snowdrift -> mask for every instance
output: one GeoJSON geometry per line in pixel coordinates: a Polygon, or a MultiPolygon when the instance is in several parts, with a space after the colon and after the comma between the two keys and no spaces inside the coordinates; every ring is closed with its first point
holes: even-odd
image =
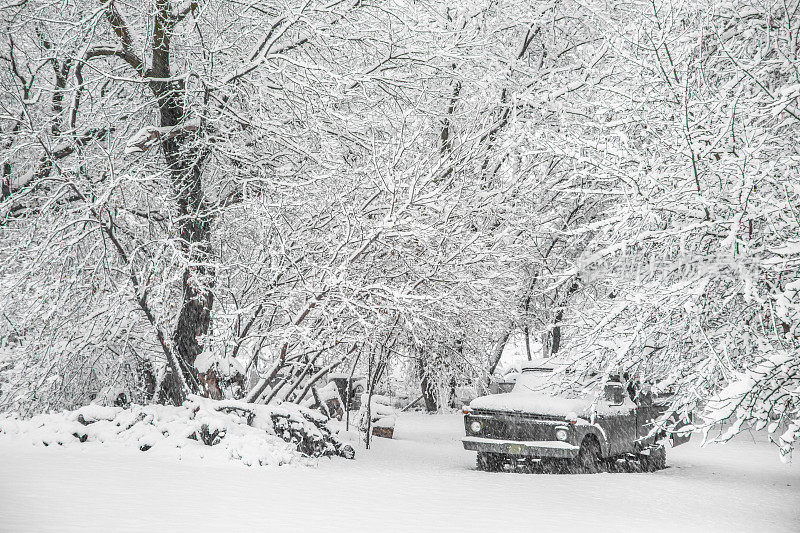
{"type": "Polygon", "coordinates": [[[0,437],[10,436],[42,446],[79,446],[91,443],[119,444],[145,452],[154,449],[179,450],[178,457],[193,456],[201,458],[216,457],[240,461],[249,466],[290,464],[303,458],[336,455],[353,458],[355,449],[341,441],[328,425],[329,419],[320,413],[294,404],[258,405],[237,401],[218,401],[191,395],[182,406],[146,405],[133,405],[128,408],[88,405],[75,410],[38,415],[28,419],[0,415],[0,437]]]}

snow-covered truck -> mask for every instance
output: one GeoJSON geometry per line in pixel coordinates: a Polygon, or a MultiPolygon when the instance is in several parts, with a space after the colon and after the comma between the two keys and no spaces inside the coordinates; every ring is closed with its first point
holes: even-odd
{"type": "Polygon", "coordinates": [[[665,406],[648,392],[625,384],[613,376],[605,380],[596,379],[587,383],[574,383],[556,362],[544,359],[525,364],[511,392],[479,397],[463,408],[466,436],[462,440],[465,450],[477,451],[477,469],[488,471],[500,471],[509,466],[547,466],[585,472],[597,472],[607,463],[623,458],[639,460],[644,470],[652,471],[666,467],[665,431],[651,432],[654,422],[664,412],[665,406]]]}

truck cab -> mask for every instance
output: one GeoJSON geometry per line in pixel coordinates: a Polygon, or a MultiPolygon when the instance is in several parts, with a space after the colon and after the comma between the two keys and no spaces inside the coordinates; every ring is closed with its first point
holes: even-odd
{"type": "Polygon", "coordinates": [[[522,465],[533,467],[547,464],[574,471],[597,472],[606,464],[618,458],[636,458],[644,469],[651,471],[666,467],[666,452],[661,440],[666,436],[663,432],[650,435],[653,423],[665,410],[651,394],[614,376],[604,379],[597,377],[579,382],[568,375],[564,366],[554,361],[545,359],[525,364],[512,392],[477,398],[463,409],[466,435],[462,440],[465,449],[477,452],[477,466],[478,470],[497,471],[522,465]]]}

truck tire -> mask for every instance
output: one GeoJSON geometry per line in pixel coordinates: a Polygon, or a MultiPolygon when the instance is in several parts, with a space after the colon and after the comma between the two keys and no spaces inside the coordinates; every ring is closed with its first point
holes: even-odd
{"type": "Polygon", "coordinates": [[[573,461],[573,468],[575,472],[582,473],[588,473],[592,474],[600,472],[602,463],[601,452],[599,444],[595,438],[587,437],[582,442],[578,455],[573,461]]]}
{"type": "Polygon", "coordinates": [[[503,460],[501,455],[487,452],[477,452],[476,467],[478,471],[497,472],[503,469],[503,460]]]}
{"type": "Polygon", "coordinates": [[[649,455],[640,454],[640,459],[643,471],[649,472],[653,472],[667,468],[666,467],[666,451],[664,445],[658,445],[649,447],[649,455]]]}

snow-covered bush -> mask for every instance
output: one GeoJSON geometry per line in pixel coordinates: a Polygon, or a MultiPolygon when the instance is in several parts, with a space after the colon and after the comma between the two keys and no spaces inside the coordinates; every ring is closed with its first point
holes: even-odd
{"type": "Polygon", "coordinates": [[[768,357],[745,372],[739,374],[707,404],[704,414],[707,423],[715,423],[725,420],[734,421],[725,432],[715,440],[727,440],[733,437],[744,427],[766,428],[772,441],[779,446],[781,460],[788,461],[795,443],[800,437],[800,375],[800,360],[794,352],[784,350],[771,352],[768,357]]]}
{"type": "Polygon", "coordinates": [[[302,458],[336,455],[354,458],[354,449],[340,440],[327,424],[328,418],[320,413],[293,404],[271,405],[257,405],[236,401],[216,401],[191,395],[182,406],[146,405],[132,405],[128,408],[91,404],[72,411],[37,415],[29,419],[21,419],[10,416],[0,417],[0,435],[7,435],[30,441],[34,445],[49,445],[71,446],[87,443],[116,443],[143,451],[170,448],[201,457],[214,456],[241,461],[248,466],[288,464],[302,458]]]}

